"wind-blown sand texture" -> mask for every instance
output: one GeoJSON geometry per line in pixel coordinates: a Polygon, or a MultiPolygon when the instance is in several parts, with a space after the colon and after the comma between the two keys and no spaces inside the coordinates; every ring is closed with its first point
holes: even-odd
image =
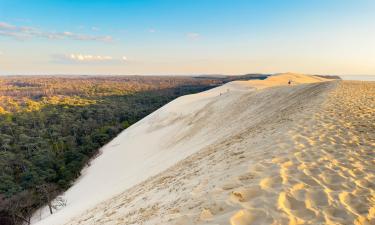
{"type": "MultiPolygon", "coordinates": [[[[208,144],[191,146],[198,149],[191,154],[170,167],[75,217],[68,224],[193,224],[230,224],[234,225],[257,224],[375,224],[375,83],[338,81],[325,82],[323,78],[307,77],[302,75],[287,74],[264,81],[234,82],[228,86],[222,86],[217,94],[191,114],[187,114],[175,119],[181,123],[181,130],[162,140],[167,149],[183,143],[185,147],[195,138],[212,139],[208,144]],[[294,84],[290,86],[284,84],[293,76],[294,84]],[[232,87],[233,91],[225,90],[232,87]]],[[[151,130],[156,131],[164,126],[159,121],[151,130]]],[[[175,123],[167,119],[164,124],[175,123]]]]}

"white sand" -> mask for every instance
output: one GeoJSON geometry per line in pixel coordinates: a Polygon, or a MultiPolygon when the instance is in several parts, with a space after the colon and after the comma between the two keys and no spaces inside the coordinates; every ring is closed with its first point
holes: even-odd
{"type": "Polygon", "coordinates": [[[326,82],[321,78],[292,74],[285,74],[262,81],[237,81],[203,93],[181,97],[162,108],[125,131],[105,147],[102,155],[95,160],[82,177],[65,195],[69,206],[38,223],[51,225],[64,223],[73,224],[274,224],[330,223],[334,224],[371,223],[375,216],[374,171],[374,132],[368,133],[375,125],[374,89],[362,84],[337,84],[338,82],[326,82]],[[292,86],[285,85],[290,78],[294,81],[292,86]]]}

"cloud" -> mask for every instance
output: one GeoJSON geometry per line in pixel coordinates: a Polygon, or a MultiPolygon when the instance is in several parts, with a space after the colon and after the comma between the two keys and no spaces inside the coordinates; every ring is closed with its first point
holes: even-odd
{"type": "Polygon", "coordinates": [[[11,30],[12,30],[16,29],[16,27],[7,23],[3,22],[0,22],[0,29],[11,30]]]}
{"type": "Polygon", "coordinates": [[[99,28],[94,26],[90,28],[92,29],[91,30],[95,31],[99,31],[101,29],[99,28]]]}
{"type": "Polygon", "coordinates": [[[113,38],[108,35],[102,36],[90,35],[68,32],[70,31],[59,32],[43,31],[39,29],[31,27],[19,26],[12,25],[4,22],[0,22],[0,36],[5,36],[14,38],[20,40],[35,38],[43,38],[55,40],[61,39],[65,39],[85,41],[93,41],[108,42],[112,42],[113,38]]]}
{"type": "Polygon", "coordinates": [[[71,54],[68,56],[71,60],[80,61],[109,61],[113,59],[111,56],[108,56],[92,55],[74,54],[71,54]]]}
{"type": "Polygon", "coordinates": [[[37,32],[34,28],[28,27],[18,27],[4,22],[0,22],[0,36],[5,36],[12,37],[18,39],[24,39],[32,37],[32,35],[37,33],[37,32]]]}
{"type": "Polygon", "coordinates": [[[196,40],[200,38],[202,36],[198,33],[191,32],[186,34],[188,38],[192,40],[196,40]]]}
{"type": "Polygon", "coordinates": [[[55,60],[55,62],[62,63],[123,63],[129,60],[127,58],[126,56],[119,57],[115,57],[104,55],[80,54],[82,53],[71,53],[73,54],[61,55],[63,54],[54,55],[53,57],[55,60]]]}
{"type": "Polygon", "coordinates": [[[147,31],[150,33],[155,33],[156,31],[156,30],[152,28],[147,31]]]}

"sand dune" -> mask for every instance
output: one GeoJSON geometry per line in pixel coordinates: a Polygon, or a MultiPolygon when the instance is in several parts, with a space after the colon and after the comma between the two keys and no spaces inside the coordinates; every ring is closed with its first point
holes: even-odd
{"type": "Polygon", "coordinates": [[[207,98],[201,103],[202,97],[192,95],[174,104],[172,108],[178,112],[188,101],[197,108],[186,114],[177,112],[177,118],[160,120],[147,128],[155,132],[171,123],[183,122],[183,127],[171,137],[161,140],[166,148],[186,146],[193,140],[212,138],[205,144],[191,146],[197,150],[167,169],[148,178],[123,192],[101,203],[70,220],[69,224],[177,224],[181,225],[194,224],[230,224],[234,225],[265,224],[375,224],[375,83],[336,81],[327,82],[321,78],[292,74],[284,74],[262,81],[237,81],[204,94],[207,98]],[[289,79],[296,81],[290,86],[286,85],[289,79]],[[201,105],[194,104],[199,97],[201,105]]]}

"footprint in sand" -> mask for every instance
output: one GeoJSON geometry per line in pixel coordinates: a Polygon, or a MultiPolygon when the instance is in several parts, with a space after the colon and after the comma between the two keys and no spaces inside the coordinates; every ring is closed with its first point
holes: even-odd
{"type": "Polygon", "coordinates": [[[230,221],[231,225],[247,225],[252,224],[256,225],[267,224],[272,224],[273,220],[272,218],[267,215],[264,211],[256,209],[252,209],[254,210],[241,210],[231,217],[230,221]]]}
{"type": "Polygon", "coordinates": [[[271,190],[275,187],[276,187],[280,186],[282,182],[282,178],[278,175],[274,175],[276,176],[270,176],[265,178],[260,181],[259,186],[264,190],[271,190]]]}
{"type": "Polygon", "coordinates": [[[261,188],[257,185],[253,185],[255,186],[245,188],[241,188],[236,190],[231,193],[230,198],[231,201],[236,203],[237,202],[247,202],[254,199],[259,197],[262,196],[263,192],[261,188]]]}
{"type": "Polygon", "coordinates": [[[365,199],[360,197],[361,196],[356,196],[351,193],[347,192],[343,192],[338,195],[339,199],[343,206],[349,211],[355,215],[360,216],[368,213],[369,209],[365,199]]]}

